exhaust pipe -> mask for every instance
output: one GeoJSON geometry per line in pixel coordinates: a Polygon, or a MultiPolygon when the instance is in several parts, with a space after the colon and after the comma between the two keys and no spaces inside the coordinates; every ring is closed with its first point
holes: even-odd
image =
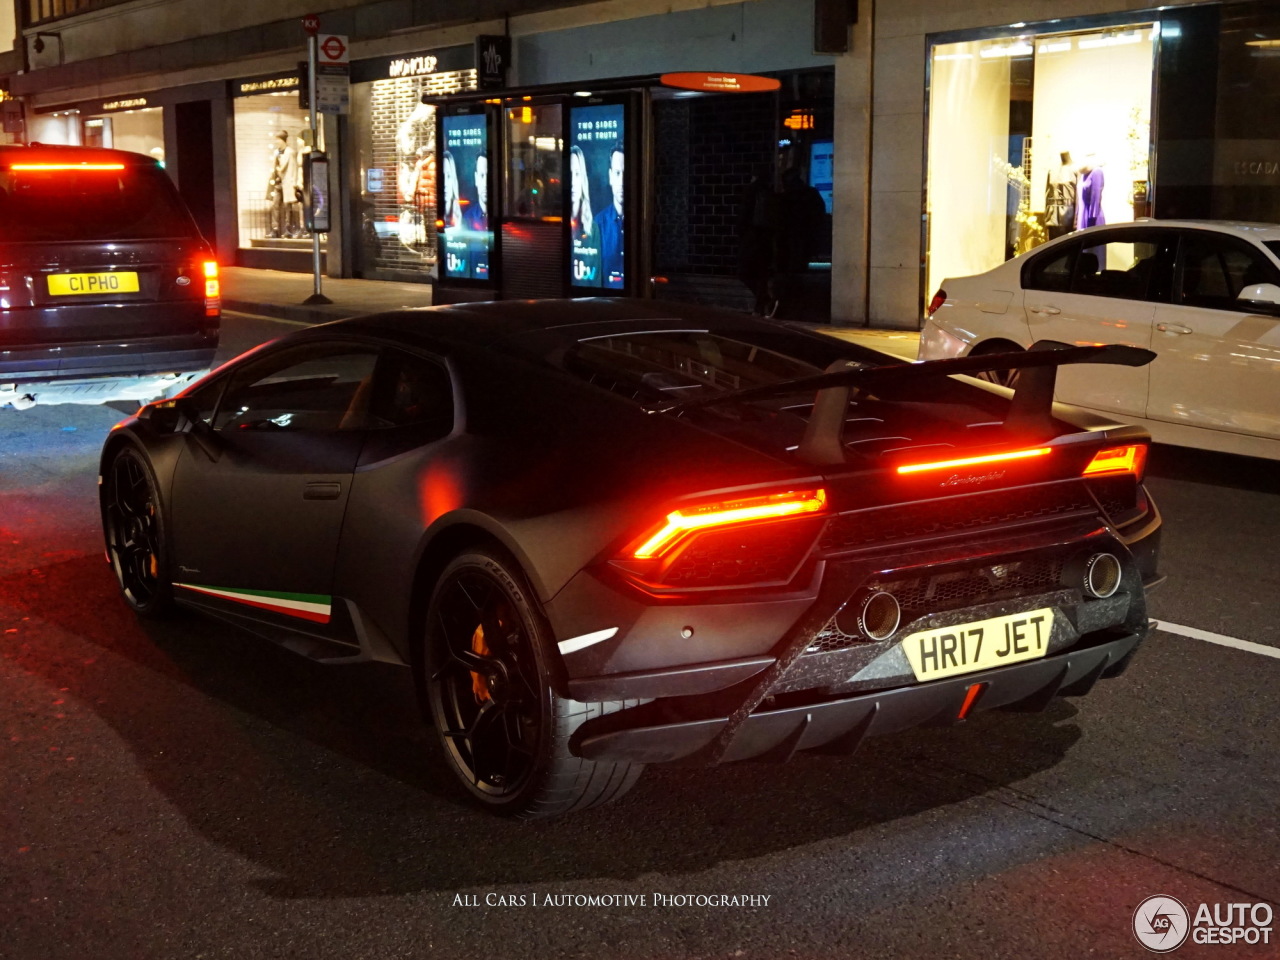
{"type": "Polygon", "coordinates": [[[1116,593],[1121,583],[1122,569],[1120,562],[1115,556],[1109,553],[1098,553],[1089,557],[1085,564],[1083,579],[1083,586],[1086,593],[1095,598],[1104,599],[1110,597],[1116,593]]]}
{"type": "Polygon", "coordinates": [[[837,615],[837,625],[842,632],[851,636],[862,635],[873,641],[884,641],[897,632],[901,619],[901,609],[898,601],[891,593],[876,591],[864,596],[860,601],[852,600],[844,605],[837,615]]]}

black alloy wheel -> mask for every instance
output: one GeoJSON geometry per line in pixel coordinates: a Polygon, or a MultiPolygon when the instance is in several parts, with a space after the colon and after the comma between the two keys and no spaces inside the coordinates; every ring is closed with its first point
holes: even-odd
{"type": "Polygon", "coordinates": [[[454,570],[440,586],[434,611],[437,652],[430,681],[436,722],[453,765],[473,790],[487,799],[500,800],[518,794],[532,776],[548,709],[547,692],[539,678],[530,643],[529,630],[498,572],[474,566],[454,570]]]}
{"type": "Polygon", "coordinates": [[[644,765],[586,761],[569,753],[569,739],[581,722],[633,703],[585,704],[563,698],[552,688],[549,629],[525,577],[513,560],[495,550],[461,554],[446,568],[432,593],[420,665],[423,694],[448,764],[471,796],[493,812],[525,818],[549,817],[617,799],[636,781],[644,765]]]}
{"type": "Polygon", "coordinates": [[[104,529],[108,556],[124,599],[139,615],[156,616],[169,612],[172,604],[172,585],[169,579],[164,549],[164,522],[152,473],[143,456],[134,447],[124,447],[112,460],[105,477],[102,495],[104,529]]]}

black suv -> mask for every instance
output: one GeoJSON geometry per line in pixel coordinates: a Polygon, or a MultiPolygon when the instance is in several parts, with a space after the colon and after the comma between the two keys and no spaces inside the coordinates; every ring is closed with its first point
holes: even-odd
{"type": "Polygon", "coordinates": [[[0,147],[0,404],[26,407],[35,403],[152,400],[183,386],[210,368],[218,342],[221,309],[217,261],[170,179],[154,159],[136,153],[92,148],[35,145],[0,147]]]}

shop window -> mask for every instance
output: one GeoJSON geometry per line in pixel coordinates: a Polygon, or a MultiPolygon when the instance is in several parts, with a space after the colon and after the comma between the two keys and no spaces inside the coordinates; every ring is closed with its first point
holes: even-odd
{"type": "MultiPolygon", "coordinates": [[[[937,289],[945,277],[983,273],[1007,259],[1082,227],[1127,222],[1149,214],[1150,119],[1157,27],[1148,23],[1066,34],[1028,34],[934,45],[931,50],[927,173],[927,290],[937,289]]],[[[1042,282],[1062,282],[1048,273],[1042,282]]]]}
{"type": "Polygon", "coordinates": [[[508,217],[554,221],[562,219],[563,190],[562,177],[563,134],[562,107],[558,103],[509,107],[505,112],[506,133],[507,169],[504,215],[508,217]]]}
{"type": "Polygon", "coordinates": [[[165,160],[162,109],[157,107],[121,111],[107,115],[86,117],[83,121],[82,143],[88,146],[97,146],[130,151],[150,156],[163,167],[165,160]]]}
{"type": "MultiPolygon", "coordinates": [[[[240,247],[309,247],[310,234],[305,231],[303,202],[305,158],[311,149],[308,112],[299,107],[297,90],[290,90],[240,97],[234,103],[237,198],[240,247]]],[[[321,137],[320,150],[325,148],[321,137]]]]}
{"type": "Polygon", "coordinates": [[[436,272],[438,262],[436,175],[437,110],[421,101],[424,96],[438,96],[476,88],[476,70],[469,69],[418,76],[381,79],[352,85],[352,120],[360,173],[360,274],[369,278],[426,282],[436,272]]]}

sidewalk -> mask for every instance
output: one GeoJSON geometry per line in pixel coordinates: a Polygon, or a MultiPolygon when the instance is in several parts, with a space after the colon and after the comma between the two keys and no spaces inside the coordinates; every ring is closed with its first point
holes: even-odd
{"type": "MultiPolygon", "coordinates": [[[[221,271],[223,309],[251,313],[304,323],[319,323],[350,316],[431,305],[432,289],[431,285],[344,278],[322,278],[322,292],[334,303],[309,305],[303,303],[313,292],[313,277],[309,274],[238,267],[223,267],[221,271]]],[[[919,336],[918,331],[871,329],[822,323],[807,325],[815,330],[909,360],[916,359],[919,336]]]]}
{"type": "Polygon", "coordinates": [[[221,268],[222,302],[224,310],[246,312],[306,323],[320,323],[346,317],[412,307],[430,306],[433,287],[427,284],[404,283],[358,279],[322,277],[322,293],[334,303],[309,305],[303,303],[314,291],[312,274],[225,266],[221,268]]]}

